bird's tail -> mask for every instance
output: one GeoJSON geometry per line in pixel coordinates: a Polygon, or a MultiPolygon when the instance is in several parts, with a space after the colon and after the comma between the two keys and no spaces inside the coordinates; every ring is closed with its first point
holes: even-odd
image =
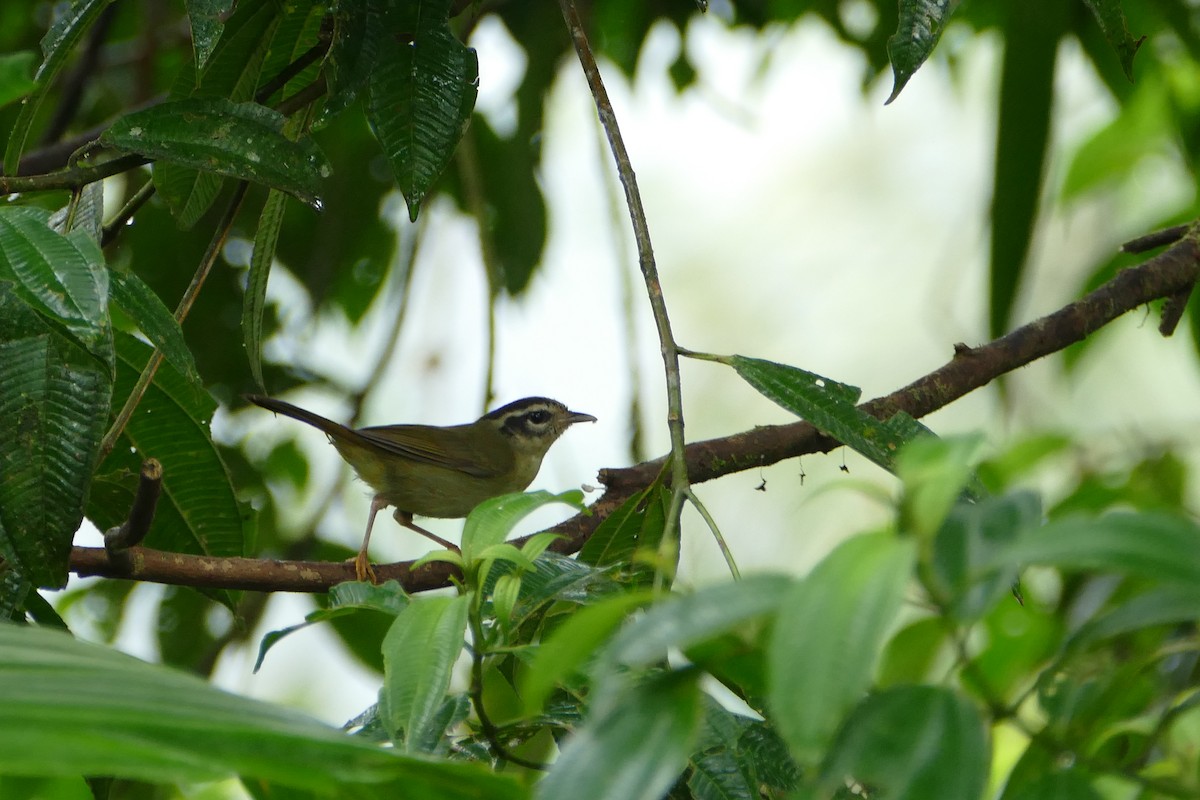
{"type": "Polygon", "coordinates": [[[243,397],[249,401],[268,410],[291,417],[313,426],[335,439],[354,438],[354,432],[345,426],[307,410],[278,399],[259,395],[248,394],[243,397]]]}

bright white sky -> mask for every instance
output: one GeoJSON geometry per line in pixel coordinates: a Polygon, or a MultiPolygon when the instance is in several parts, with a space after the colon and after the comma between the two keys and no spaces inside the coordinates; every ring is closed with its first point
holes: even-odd
{"type": "MultiPolygon", "coordinates": [[[[863,62],[817,22],[756,37],[710,17],[694,23],[687,41],[699,84],[678,97],[665,74],[681,43],[672,29],[660,28],[650,38],[637,81],[630,87],[612,67],[604,71],[642,189],[676,337],[691,350],[745,354],[790,363],[863,388],[865,398],[889,392],[948,360],[954,343],[985,341],[984,283],[998,49],[994,40],[947,35],[939,51],[960,63],[953,79],[940,58],[922,68],[894,104],[884,107],[890,75],[860,92],[863,62]]],[[[619,274],[624,269],[636,282],[633,306],[649,452],[667,450],[662,368],[622,206],[615,228],[611,170],[582,75],[572,61],[555,88],[543,144],[551,230],[545,266],[527,297],[499,309],[497,402],[543,393],[599,417],[599,424],[574,428],[551,452],[534,487],[558,491],[593,482],[598,467],[625,465],[629,376],[619,274]]],[[[1194,356],[1185,338],[1163,341],[1141,317],[1121,322],[1068,386],[1046,365],[1029,367],[1013,378],[1010,414],[1004,415],[994,392],[980,391],[926,421],[941,434],[982,430],[998,445],[1015,431],[1050,428],[1084,430],[1103,452],[1195,427],[1198,393],[1194,356]]],[[[393,367],[365,410],[364,425],[397,422],[458,423],[479,416],[484,368],[485,291],[472,223],[435,203],[420,253],[408,322],[393,367]]],[[[854,487],[865,480],[893,492],[891,479],[850,453],[846,477],[837,454],[803,459],[804,483],[796,461],[698,487],[744,570],[806,569],[839,539],[884,520],[885,510],[854,487]]],[[[1023,323],[1074,298],[1085,271],[1122,237],[1133,237],[1190,191],[1185,176],[1160,159],[1120,194],[1056,212],[1037,240],[1035,280],[1017,317],[1023,323]]],[[[259,676],[249,675],[254,649],[222,661],[218,681],[234,691],[296,703],[339,725],[374,701],[378,681],[342,657],[325,631],[309,629],[276,646],[259,676]]],[[[365,335],[330,317],[313,322],[280,269],[272,278],[273,296],[289,298],[290,334],[273,351],[359,385],[371,359],[346,360],[345,352],[376,352],[391,322],[377,308],[365,335]]],[[[683,374],[688,438],[708,438],[790,418],[722,366],[687,362],[683,374]]],[[[1063,55],[1052,186],[1068,165],[1070,149],[1114,111],[1073,45],[1063,55]]],[[[480,107],[501,125],[519,69],[516,47],[498,25],[483,25],[473,41],[481,63],[480,107]]],[[[253,429],[263,449],[294,433],[320,460],[312,480],[331,480],[344,467],[319,433],[254,411],[225,422],[230,435],[253,429]]],[[[685,517],[682,581],[708,583],[726,575],[717,549],[695,513],[685,517]]],[[[351,483],[324,530],[356,547],[369,505],[363,486],[351,483]]],[[[426,543],[382,518],[372,542],[376,562],[419,556],[426,543]]],[[[301,597],[275,602],[261,632],[297,623],[311,606],[301,597]]],[[[346,412],[338,397],[297,396],[290,399],[336,418],[346,412]]],[[[432,529],[455,538],[460,521],[434,521],[432,529]]]]}

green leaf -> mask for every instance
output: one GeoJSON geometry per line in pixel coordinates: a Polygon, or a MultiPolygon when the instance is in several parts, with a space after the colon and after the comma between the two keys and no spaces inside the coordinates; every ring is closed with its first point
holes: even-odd
{"type": "Polygon", "coordinates": [[[880,687],[885,688],[898,685],[921,683],[931,678],[930,672],[939,656],[945,656],[946,646],[949,635],[945,621],[938,617],[926,617],[907,625],[888,640],[880,660],[877,682],[880,687]]]}
{"type": "Polygon", "coordinates": [[[1025,531],[1013,545],[991,560],[989,567],[1003,567],[1013,565],[1042,564],[1070,570],[1096,570],[1146,577],[1165,584],[1200,585],[1200,528],[1190,520],[1162,513],[1113,513],[1097,518],[1074,517],[1051,522],[1040,528],[1025,531]]]}
{"type": "Polygon", "coordinates": [[[580,610],[572,615],[546,639],[540,645],[527,672],[522,675],[520,694],[523,700],[526,715],[532,716],[540,711],[556,685],[582,665],[634,609],[651,602],[653,595],[647,591],[615,596],[580,610]]]}
{"type": "Polygon", "coordinates": [[[493,498],[477,506],[468,516],[463,529],[461,544],[463,558],[468,567],[486,557],[485,552],[491,547],[505,541],[519,521],[537,509],[553,503],[561,503],[577,508],[581,508],[582,496],[577,490],[556,495],[545,491],[527,493],[515,493],[493,498]]]}
{"type": "Polygon", "coordinates": [[[108,275],[100,248],[82,229],[63,235],[48,227],[49,213],[36,207],[0,207],[0,281],[9,281],[20,298],[57,328],[61,327],[69,336],[110,370],[113,366],[112,331],[107,311],[108,291],[108,275]]]}
{"type": "Polygon", "coordinates": [[[447,164],[471,116],[477,94],[478,63],[475,51],[466,47],[453,36],[449,26],[450,0],[361,0],[365,4],[367,40],[362,47],[375,58],[370,64],[365,111],[408,205],[410,219],[416,221],[423,199],[447,164]]]}
{"type": "Polygon", "coordinates": [[[960,503],[954,507],[935,536],[927,578],[930,590],[936,594],[939,602],[947,605],[949,613],[959,621],[972,621],[986,613],[999,600],[1008,596],[1018,574],[1015,564],[999,570],[992,568],[998,554],[1005,553],[1024,532],[1037,530],[1043,518],[1039,495],[1031,492],[1015,492],[1004,496],[987,498],[977,503],[960,503]]]}
{"type": "Polygon", "coordinates": [[[669,490],[656,480],[651,486],[627,500],[616,510],[603,520],[579,552],[578,561],[598,566],[623,565],[630,563],[636,550],[640,548],[657,549],[665,526],[669,490]]]}
{"type": "Polygon", "coordinates": [[[1084,624],[1068,640],[1064,649],[1067,656],[1085,651],[1100,641],[1150,627],[1162,625],[1189,624],[1196,619],[1196,611],[1200,606],[1200,586],[1193,584],[1172,585],[1157,588],[1131,598],[1110,611],[1084,624]]]}
{"type": "Polygon", "coordinates": [[[820,431],[836,439],[888,471],[894,471],[894,459],[902,445],[921,435],[932,435],[930,431],[903,411],[883,422],[856,407],[862,390],[795,367],[764,360],[735,355],[709,358],[733,367],[744,380],[769,399],[811,423],[820,431]]]}
{"type": "Polygon", "coordinates": [[[306,615],[305,622],[269,632],[263,636],[253,671],[258,672],[268,651],[282,639],[296,632],[321,622],[333,620],[360,612],[382,613],[391,618],[396,617],[409,604],[409,597],[397,581],[390,580],[378,585],[367,582],[346,582],[333,586],[328,594],[328,605],[306,615]]]}
{"type": "Polygon", "coordinates": [[[294,143],[282,134],[286,119],[277,112],[254,103],[235,103],[225,99],[187,99],[167,102],[128,114],[117,120],[101,137],[104,143],[119,150],[176,163],[195,169],[262,184],[284,191],[315,207],[321,205],[318,197],[322,177],[328,174],[329,166],[316,145],[306,137],[294,143]]]}
{"type": "Polygon", "coordinates": [[[893,89],[885,104],[894,101],[912,76],[931,54],[958,4],[958,0],[899,0],[899,17],[897,30],[887,41],[887,52],[892,65],[894,80],[893,89]]]}
{"type": "Polygon", "coordinates": [[[9,282],[0,280],[0,473],[0,559],[6,560],[22,577],[37,586],[58,588],[65,584],[70,546],[82,519],[93,470],[107,418],[112,382],[108,369],[54,329],[19,297],[9,282]]]}
{"type": "Polygon", "coordinates": [[[848,719],[822,769],[824,785],[829,791],[842,784],[847,776],[890,800],[927,800],[931,798],[978,798],[982,796],[988,773],[989,755],[983,722],[977,709],[965,699],[945,688],[921,685],[896,687],[868,697],[848,719]]]}
{"type": "MultiPolygon", "coordinates": [[[[170,99],[206,98],[237,102],[253,101],[270,44],[281,20],[280,5],[276,0],[246,0],[237,5],[235,12],[223,25],[220,38],[202,71],[191,59],[183,64],[171,89],[170,99]]],[[[157,192],[166,202],[179,226],[184,229],[191,228],[211,206],[223,185],[222,177],[203,168],[195,169],[168,161],[155,164],[153,179],[157,192]]]]}
{"type": "Polygon", "coordinates": [[[186,3],[196,67],[202,69],[216,47],[221,35],[224,25],[223,17],[228,14],[234,4],[234,0],[190,0],[186,3]]]}
{"type": "Polygon", "coordinates": [[[37,87],[37,83],[30,77],[35,56],[32,51],[19,51],[0,55],[0,109],[30,93],[37,87]]]}
{"type": "Polygon", "coordinates": [[[887,631],[901,607],[914,562],[915,543],[886,533],[859,535],[842,543],[784,596],[768,651],[769,681],[768,700],[779,729],[800,764],[814,764],[827,749],[845,714],[855,705],[868,686],[887,631]]]}
{"type": "Polygon", "coordinates": [[[1132,82],[1133,78],[1132,70],[1134,56],[1146,37],[1141,37],[1135,40],[1129,32],[1121,0],[1084,0],[1094,14],[1107,40],[1117,54],[1125,76],[1132,82]]]}
{"type": "Polygon", "coordinates": [[[75,641],[66,634],[33,628],[0,624],[0,774],[53,777],[92,774],[165,782],[211,781],[236,774],[331,796],[441,798],[503,798],[515,800],[527,796],[515,781],[475,765],[413,758],[345,734],[294,711],[219,691],[193,675],[142,662],[114,650],[75,641]]]}
{"type": "Polygon", "coordinates": [[[262,372],[263,313],[266,305],[266,289],[286,206],[286,195],[271,189],[259,218],[244,295],[242,318],[243,340],[252,376],[259,389],[265,390],[262,372]]]}
{"type": "Polygon", "coordinates": [[[549,773],[537,786],[535,797],[547,800],[570,797],[574,800],[659,800],[673,784],[685,767],[698,731],[702,708],[697,671],[657,675],[630,689],[608,707],[594,711],[585,724],[568,739],[549,773]]]}
{"type": "Polygon", "coordinates": [[[644,614],[621,630],[606,649],[604,656],[606,662],[634,667],[646,667],[664,659],[669,648],[687,649],[695,643],[743,626],[754,619],[775,611],[792,582],[789,577],[763,574],[746,577],[739,581],[708,587],[690,595],[674,595],[656,603],[644,614]]]}
{"type": "Polygon", "coordinates": [[[23,150],[36,115],[52,84],[66,62],[74,47],[112,0],[76,0],[70,7],[57,16],[41,43],[44,59],[34,76],[37,87],[25,100],[9,135],[3,162],[3,173],[9,175],[16,175],[23,150]]]}
{"type": "Polygon", "coordinates": [[[139,329],[162,354],[168,363],[185,378],[199,386],[200,378],[191,352],[185,340],[179,323],[154,291],[134,273],[114,269],[109,271],[111,300],[135,321],[139,329]]]}
{"type": "MultiPolygon", "coordinates": [[[[227,468],[212,441],[208,426],[217,405],[207,393],[163,363],[113,451],[100,466],[86,514],[102,530],[120,523],[127,516],[142,459],[155,457],[163,466],[162,492],[146,545],[173,552],[230,556],[246,556],[249,509],[238,502],[227,468]]],[[[117,334],[118,369],[114,403],[122,406],[150,355],[150,348],[130,335],[117,334]]]]}
{"type": "Polygon", "coordinates": [[[1005,4],[1004,45],[991,219],[990,276],[990,332],[993,339],[1007,332],[1036,226],[1049,133],[1057,50],[1069,17],[1070,4],[1040,0],[1011,0],[1005,4]]]}
{"type": "Polygon", "coordinates": [[[400,741],[402,735],[405,752],[413,752],[419,742],[432,738],[428,727],[445,700],[453,667],[463,649],[470,597],[464,595],[456,597],[432,597],[409,603],[396,618],[383,643],[385,679],[381,695],[381,709],[386,727],[394,740],[400,741]]]}

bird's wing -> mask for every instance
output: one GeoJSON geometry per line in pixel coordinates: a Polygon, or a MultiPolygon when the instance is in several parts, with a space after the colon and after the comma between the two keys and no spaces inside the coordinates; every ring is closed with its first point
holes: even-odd
{"type": "Polygon", "coordinates": [[[487,453],[472,444],[473,437],[468,436],[467,425],[437,429],[436,444],[429,433],[430,427],[419,425],[391,425],[358,429],[356,432],[365,444],[382,452],[420,462],[458,471],[479,478],[497,477],[510,467],[512,458],[507,448],[500,448],[498,453],[487,453]]]}

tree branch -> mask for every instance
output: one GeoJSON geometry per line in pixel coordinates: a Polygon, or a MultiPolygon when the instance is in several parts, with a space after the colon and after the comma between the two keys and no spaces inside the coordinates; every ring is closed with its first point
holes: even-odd
{"type": "MultiPolygon", "coordinates": [[[[1187,236],[1171,248],[1136,267],[1124,271],[1083,298],[981,347],[955,346],[953,358],[943,366],[888,395],[863,403],[861,409],[883,420],[902,410],[920,419],[1000,376],[1080,341],[1123,314],[1153,300],[1169,297],[1194,284],[1200,274],[1200,244],[1187,236]]],[[[295,562],[186,555],[131,547],[129,566],[111,564],[102,548],[75,548],[72,552],[69,569],[81,575],[93,575],[210,588],[306,592],[324,592],[336,583],[355,579],[351,563],[295,562]]],[[[764,426],[726,437],[688,444],[685,451],[688,474],[694,484],[810,453],[829,451],[840,444],[804,421],[786,425],[764,426]]],[[[584,512],[551,529],[562,536],[550,548],[566,554],[577,552],[596,528],[616,508],[650,484],[662,469],[666,457],[625,468],[601,470],[600,477],[606,493],[584,512]]],[[[397,579],[410,593],[444,587],[460,574],[445,562],[432,562],[413,570],[411,561],[375,567],[380,580],[397,579]]]]}

